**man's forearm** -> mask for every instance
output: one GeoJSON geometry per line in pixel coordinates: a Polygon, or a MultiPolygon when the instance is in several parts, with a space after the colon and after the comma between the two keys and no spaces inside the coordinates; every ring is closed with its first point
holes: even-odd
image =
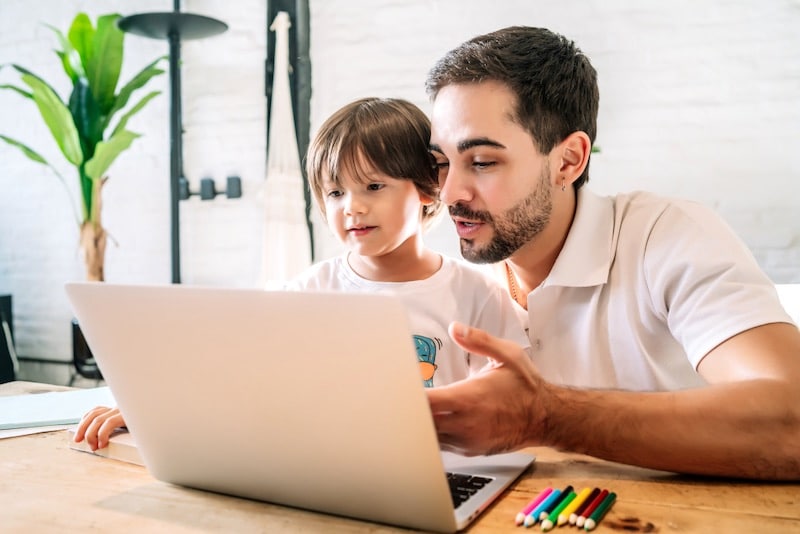
{"type": "Polygon", "coordinates": [[[553,397],[545,427],[547,435],[531,436],[531,441],[619,462],[675,472],[775,480],[800,480],[800,388],[784,382],[763,379],[714,385],[702,388],[675,392],[649,393],[573,389],[552,387],[553,397]]]}

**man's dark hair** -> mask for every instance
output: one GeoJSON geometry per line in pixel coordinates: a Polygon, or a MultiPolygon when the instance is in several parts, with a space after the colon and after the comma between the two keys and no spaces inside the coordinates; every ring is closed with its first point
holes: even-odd
{"type": "MultiPolygon", "coordinates": [[[[426,82],[426,91],[434,99],[442,88],[449,85],[497,81],[507,86],[516,97],[515,120],[530,132],[538,149],[545,154],[575,131],[584,131],[594,144],[599,101],[597,75],[589,60],[573,42],[547,29],[528,27],[510,27],[471,39],[449,52],[435,64],[429,73],[426,82]]],[[[572,184],[576,190],[588,181],[588,162],[583,174],[572,184]]]]}

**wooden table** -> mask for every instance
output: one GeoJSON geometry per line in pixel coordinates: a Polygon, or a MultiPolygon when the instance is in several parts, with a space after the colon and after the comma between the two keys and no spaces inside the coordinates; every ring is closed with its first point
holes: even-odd
{"type": "MultiPolygon", "coordinates": [[[[0,532],[79,532],[89,530],[123,532],[288,532],[399,533],[407,530],[173,486],[153,479],[143,467],[82,453],[68,448],[66,432],[61,431],[0,440],[0,532]]],[[[800,532],[800,483],[758,483],[683,476],[621,465],[578,455],[560,453],[546,448],[531,448],[538,460],[499,501],[483,514],[468,531],[473,532],[535,532],[513,525],[514,516],[544,487],[596,486],[617,492],[619,498],[595,532],[722,532],[727,533],[800,532]]],[[[0,395],[36,390],[38,386],[18,382],[0,386],[0,395]]],[[[573,527],[562,527],[551,532],[579,532],[573,527]]]]}

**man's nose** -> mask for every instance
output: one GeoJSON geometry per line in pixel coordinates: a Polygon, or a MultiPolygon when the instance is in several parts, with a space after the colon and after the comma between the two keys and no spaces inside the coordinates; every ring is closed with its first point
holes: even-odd
{"type": "Polygon", "coordinates": [[[454,205],[460,202],[468,202],[472,200],[473,193],[469,178],[452,166],[442,170],[439,178],[441,186],[439,195],[441,200],[445,205],[450,206],[454,205]]]}

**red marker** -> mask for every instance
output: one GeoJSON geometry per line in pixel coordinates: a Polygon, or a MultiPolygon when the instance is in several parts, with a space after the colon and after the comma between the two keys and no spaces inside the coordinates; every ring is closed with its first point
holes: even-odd
{"type": "Polygon", "coordinates": [[[609,493],[607,489],[603,489],[595,498],[576,520],[576,526],[580,528],[584,526],[584,524],[591,514],[603,501],[608,494],[609,493]]]}
{"type": "Polygon", "coordinates": [[[600,493],[600,489],[595,487],[590,493],[583,501],[576,510],[571,513],[568,521],[570,525],[575,525],[577,520],[579,516],[583,514],[584,510],[592,503],[596,496],[600,493]]]}

